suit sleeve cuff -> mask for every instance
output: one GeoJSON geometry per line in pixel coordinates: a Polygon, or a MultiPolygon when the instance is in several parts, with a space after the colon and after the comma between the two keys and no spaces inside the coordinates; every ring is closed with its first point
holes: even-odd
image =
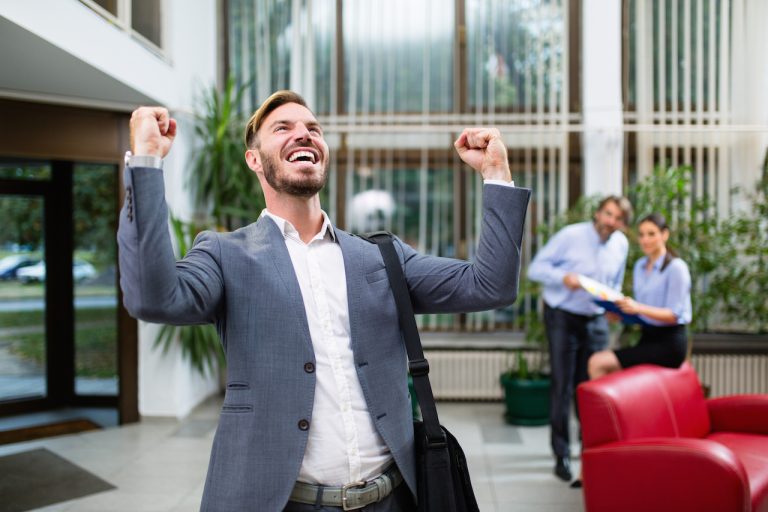
{"type": "Polygon", "coordinates": [[[133,155],[131,151],[127,151],[125,154],[125,166],[133,168],[140,167],[163,169],[163,161],[161,157],[154,155],[133,155]]]}
{"type": "Polygon", "coordinates": [[[514,181],[506,182],[508,181],[506,181],[494,179],[486,179],[482,182],[486,185],[490,184],[493,185],[498,185],[510,187],[515,188],[514,181]]]}

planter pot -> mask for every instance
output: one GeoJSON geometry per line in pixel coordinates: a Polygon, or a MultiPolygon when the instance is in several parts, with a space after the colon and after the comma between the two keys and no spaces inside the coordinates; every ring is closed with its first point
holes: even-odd
{"type": "Polygon", "coordinates": [[[550,379],[546,377],[535,379],[522,379],[511,377],[507,374],[502,374],[500,380],[505,395],[506,409],[505,418],[507,423],[515,425],[535,426],[549,424],[550,387],[550,379]]]}
{"type": "Polygon", "coordinates": [[[412,410],[413,419],[417,421],[422,419],[420,409],[418,402],[413,384],[413,380],[411,376],[412,375],[408,375],[408,387],[412,410]]]}

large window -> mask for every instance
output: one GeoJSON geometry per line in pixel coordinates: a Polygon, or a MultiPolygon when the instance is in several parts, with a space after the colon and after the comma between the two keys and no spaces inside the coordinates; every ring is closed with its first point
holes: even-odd
{"type": "Polygon", "coordinates": [[[229,0],[227,4],[228,24],[229,71],[239,84],[252,83],[250,94],[243,99],[242,111],[250,111],[273,91],[283,89],[301,90],[318,114],[335,112],[337,108],[335,92],[336,72],[336,23],[335,0],[259,0],[229,0]]]}
{"type": "Polygon", "coordinates": [[[554,111],[559,109],[564,88],[566,64],[565,60],[566,8],[563,2],[548,0],[511,1],[501,0],[469,0],[466,4],[467,34],[467,51],[468,103],[470,110],[493,111],[554,111]]]}
{"type": "MultiPolygon", "coordinates": [[[[323,124],[332,154],[330,180],[322,204],[337,224],[353,232],[389,229],[421,252],[442,256],[472,259],[480,228],[482,180],[456,157],[451,144],[465,126],[492,124],[502,128],[517,182],[538,187],[533,203],[536,221],[546,222],[560,210],[567,194],[568,136],[562,125],[568,122],[568,0],[228,0],[227,7],[228,68],[238,84],[252,84],[239,108],[248,115],[273,91],[288,88],[302,93],[323,124]]],[[[481,330],[516,327],[517,310],[463,315],[431,316],[420,320],[425,328],[481,330]]],[[[525,255],[530,255],[530,242],[526,240],[525,255]]]]}
{"type": "Polygon", "coordinates": [[[373,0],[365,2],[345,2],[343,10],[344,35],[344,89],[347,111],[351,113],[451,112],[453,106],[454,18],[453,0],[425,0],[418,2],[407,0],[373,0]]]}

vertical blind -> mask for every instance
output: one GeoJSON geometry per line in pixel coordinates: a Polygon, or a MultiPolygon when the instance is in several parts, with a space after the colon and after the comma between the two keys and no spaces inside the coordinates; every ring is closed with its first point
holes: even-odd
{"type": "Polygon", "coordinates": [[[730,42],[731,0],[629,0],[625,5],[629,23],[629,51],[626,62],[629,78],[625,95],[629,108],[625,115],[627,124],[675,126],[675,131],[638,130],[634,135],[637,152],[636,165],[629,168],[631,181],[650,174],[655,166],[671,166],[688,165],[692,167],[691,199],[709,198],[716,202],[721,213],[727,212],[731,201],[730,191],[734,184],[730,169],[730,134],[727,127],[716,127],[731,124],[729,80],[731,73],[731,47],[730,42]]]}

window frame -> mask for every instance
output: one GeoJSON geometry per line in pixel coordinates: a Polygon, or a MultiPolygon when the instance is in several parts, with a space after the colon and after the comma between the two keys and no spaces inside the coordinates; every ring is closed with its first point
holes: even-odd
{"type": "Polygon", "coordinates": [[[167,60],[168,56],[165,49],[167,47],[165,17],[166,4],[165,0],[155,0],[159,3],[160,19],[160,45],[156,44],[147,37],[133,28],[132,23],[132,4],[133,0],[116,0],[117,4],[117,16],[101,6],[93,0],[78,0],[84,5],[121,30],[129,34],[131,38],[137,41],[153,53],[162,59],[167,60]]]}

